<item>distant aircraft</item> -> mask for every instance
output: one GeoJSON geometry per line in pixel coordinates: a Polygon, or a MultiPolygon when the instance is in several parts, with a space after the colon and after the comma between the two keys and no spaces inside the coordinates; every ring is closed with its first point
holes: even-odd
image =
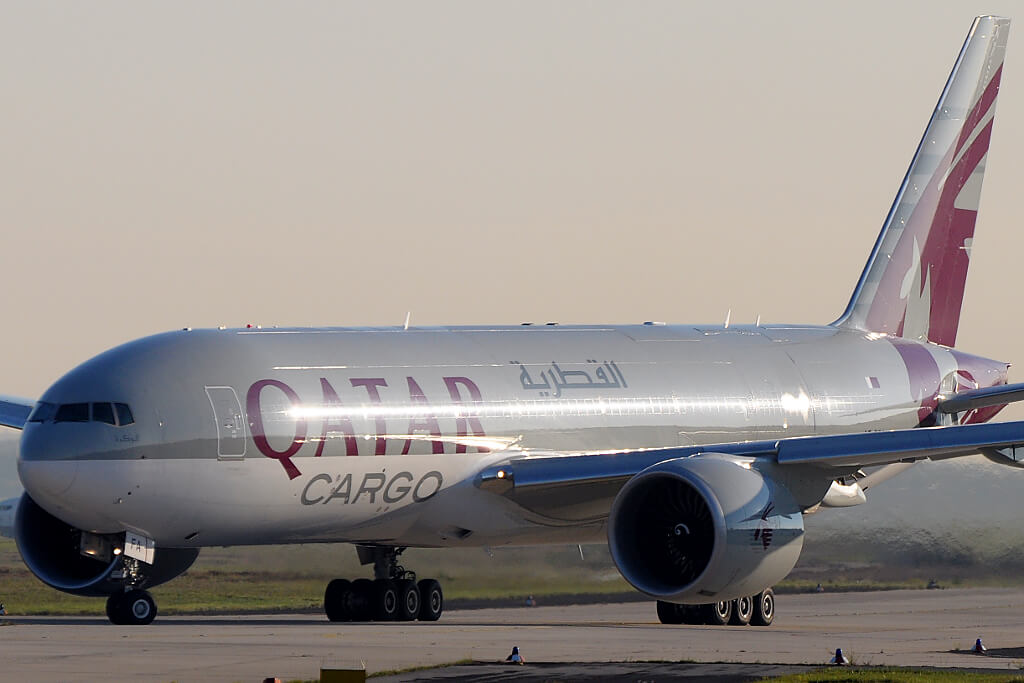
{"type": "Polygon", "coordinates": [[[44,583],[75,595],[108,596],[107,613],[112,623],[149,623],[158,609],[146,590],[186,571],[203,546],[352,542],[376,578],[330,581],[323,600],[329,620],[438,619],[443,611],[442,585],[398,565],[407,547],[454,547],[607,541],[617,568],[632,585],[657,601],[657,614],[664,623],[770,624],[774,615],[773,584],[789,574],[803,547],[803,515],[820,507],[863,503],[864,490],[917,461],[983,453],[997,462],[1020,466],[1024,422],[986,424],[1006,403],[1024,398],[1024,384],[1007,385],[1008,365],[954,349],[1010,20],[982,16],[975,21],[845,312],[832,325],[641,325],[180,330],[115,347],[68,372],[35,402],[9,398],[0,403],[0,423],[22,431],[18,468],[24,487],[14,530],[25,563],[44,583]]]}

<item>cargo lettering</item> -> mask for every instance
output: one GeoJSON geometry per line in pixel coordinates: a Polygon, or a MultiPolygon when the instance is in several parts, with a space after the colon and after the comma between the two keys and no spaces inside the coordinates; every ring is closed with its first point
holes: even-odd
{"type": "Polygon", "coordinates": [[[418,503],[428,500],[436,495],[443,487],[443,475],[437,471],[430,471],[422,475],[418,480],[411,472],[401,471],[388,478],[384,472],[372,472],[364,474],[355,494],[353,495],[353,474],[349,473],[335,477],[325,473],[315,474],[304,487],[299,499],[303,505],[325,505],[337,500],[340,504],[355,504],[361,500],[374,505],[379,492],[381,502],[389,505],[399,503],[411,496],[412,501],[418,503]]]}

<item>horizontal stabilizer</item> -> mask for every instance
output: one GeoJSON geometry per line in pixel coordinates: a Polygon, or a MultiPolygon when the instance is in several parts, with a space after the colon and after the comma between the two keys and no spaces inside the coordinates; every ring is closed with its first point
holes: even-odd
{"type": "Polygon", "coordinates": [[[27,399],[6,396],[0,396],[0,426],[10,427],[19,430],[23,428],[36,402],[27,399]]]}
{"type": "Polygon", "coordinates": [[[938,411],[948,414],[961,413],[980,408],[998,405],[1003,405],[1014,402],[1024,400],[1024,383],[1017,383],[994,386],[960,392],[948,398],[940,400],[937,407],[938,411]]]}

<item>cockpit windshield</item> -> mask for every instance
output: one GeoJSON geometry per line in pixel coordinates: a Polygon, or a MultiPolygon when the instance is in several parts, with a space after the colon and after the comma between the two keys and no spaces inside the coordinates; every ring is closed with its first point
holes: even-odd
{"type": "Polygon", "coordinates": [[[132,412],[129,406],[123,403],[115,403],[114,406],[117,416],[119,426],[125,426],[133,424],[134,420],[132,412]]]}
{"type": "Polygon", "coordinates": [[[43,422],[52,421],[57,410],[57,406],[51,403],[40,401],[35,406],[28,418],[28,422],[43,422]]]}
{"type": "Polygon", "coordinates": [[[134,424],[133,414],[128,404],[107,402],[55,404],[39,401],[28,418],[28,422],[42,423],[49,422],[99,422],[114,426],[122,427],[134,424]]]}
{"type": "Polygon", "coordinates": [[[57,410],[54,420],[56,422],[88,422],[90,418],[89,403],[70,403],[60,405],[57,410]]]}

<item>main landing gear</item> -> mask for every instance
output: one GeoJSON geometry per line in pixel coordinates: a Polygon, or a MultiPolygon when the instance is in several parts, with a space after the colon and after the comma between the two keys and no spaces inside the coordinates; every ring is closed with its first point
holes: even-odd
{"type": "Polygon", "coordinates": [[[443,593],[439,582],[433,579],[424,579],[417,582],[415,574],[397,564],[398,556],[406,549],[391,547],[358,547],[360,558],[365,564],[373,562],[375,579],[358,579],[351,581],[344,579],[334,579],[327,586],[324,599],[325,613],[330,621],[436,621],[441,616],[443,609],[443,593]]]}
{"type": "Polygon", "coordinates": [[[749,597],[742,597],[734,600],[700,605],[684,605],[661,601],[657,601],[657,611],[659,619],[663,624],[720,625],[744,626],[748,625],[761,626],[770,626],[774,619],[775,610],[773,589],[769,588],[757,595],[749,597]]]}

